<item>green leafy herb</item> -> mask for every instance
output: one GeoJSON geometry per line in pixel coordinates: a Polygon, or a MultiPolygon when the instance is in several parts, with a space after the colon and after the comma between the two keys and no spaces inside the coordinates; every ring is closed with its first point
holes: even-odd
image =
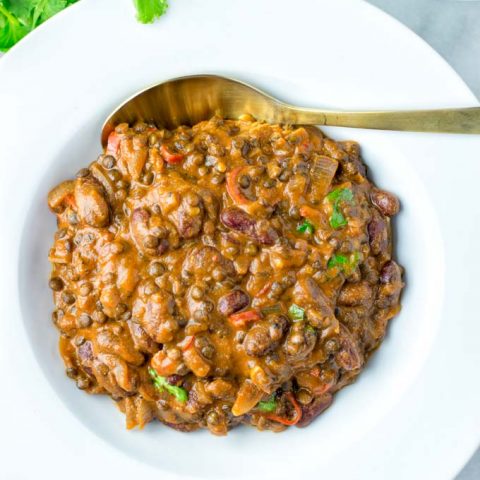
{"type": "Polygon", "coordinates": [[[8,11],[6,7],[0,2],[0,51],[6,51],[9,49],[28,33],[29,29],[25,25],[20,22],[18,18],[8,11]]]}
{"type": "Polygon", "coordinates": [[[157,374],[155,370],[149,367],[148,372],[152,378],[154,386],[160,391],[166,391],[170,394],[174,396],[177,400],[183,403],[188,400],[188,394],[186,390],[180,387],[174,386],[168,383],[166,378],[157,374]]]}
{"type": "MultiPolygon", "coordinates": [[[[75,3],[79,0],[0,0],[0,51],[7,51],[27,34],[54,15],[66,8],[70,5],[75,3]]],[[[133,0],[137,11],[137,20],[143,23],[151,23],[164,14],[168,7],[167,0],[133,0]]]]}
{"type": "Polygon", "coordinates": [[[133,0],[137,10],[137,19],[142,23],[153,23],[155,19],[163,15],[166,11],[168,7],[167,0],[133,0]]]}
{"type": "Polygon", "coordinates": [[[34,29],[37,26],[50,18],[64,9],[71,4],[76,3],[77,0],[72,1],[62,0],[38,0],[32,11],[32,24],[34,29]]]}
{"type": "Polygon", "coordinates": [[[332,228],[337,229],[341,228],[347,225],[349,223],[348,222],[344,216],[339,210],[337,205],[334,205],[333,213],[332,214],[329,221],[332,228]]]}
{"type": "Polygon", "coordinates": [[[353,201],[353,192],[348,188],[337,188],[332,191],[327,195],[327,199],[331,202],[343,201],[347,201],[349,202],[353,201]]]}
{"type": "Polygon", "coordinates": [[[261,401],[257,404],[257,408],[262,411],[265,412],[269,413],[274,412],[277,406],[276,400],[274,395],[273,395],[266,401],[261,401]]]}
{"type": "Polygon", "coordinates": [[[339,254],[334,254],[329,260],[327,264],[328,268],[341,267],[348,264],[348,259],[346,256],[339,254]]]}
{"type": "Polygon", "coordinates": [[[329,260],[327,264],[327,268],[333,268],[337,267],[341,271],[348,273],[352,272],[356,267],[360,259],[360,255],[359,252],[355,252],[348,256],[343,255],[339,254],[334,254],[329,260]]]}
{"type": "Polygon", "coordinates": [[[6,51],[14,45],[29,32],[54,15],[79,0],[0,0],[0,51],[6,51]]]}
{"type": "Polygon", "coordinates": [[[340,202],[347,202],[351,203],[353,200],[353,192],[348,188],[337,188],[328,194],[326,198],[333,204],[333,211],[331,216],[329,222],[333,229],[337,229],[346,226],[348,223],[346,219],[340,209],[340,202]]]}
{"type": "Polygon", "coordinates": [[[300,321],[304,320],[304,309],[295,304],[292,304],[289,308],[288,313],[290,317],[293,321],[300,321]]]}
{"type": "Polygon", "coordinates": [[[312,234],[314,231],[314,225],[310,222],[308,220],[304,220],[302,224],[298,225],[296,230],[301,233],[305,233],[312,234]]]}

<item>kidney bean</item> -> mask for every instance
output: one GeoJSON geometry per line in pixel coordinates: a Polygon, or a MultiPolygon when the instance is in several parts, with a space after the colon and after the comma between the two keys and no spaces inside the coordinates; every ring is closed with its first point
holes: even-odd
{"type": "Polygon", "coordinates": [[[217,307],[219,312],[223,315],[228,316],[248,306],[250,299],[248,295],[243,291],[238,289],[230,292],[222,296],[218,301],[217,307]]]}
{"type": "Polygon", "coordinates": [[[396,283],[401,281],[401,270],[397,263],[392,260],[388,260],[382,267],[380,274],[380,282],[384,284],[396,283]]]}
{"type": "Polygon", "coordinates": [[[278,237],[277,231],[266,221],[260,221],[255,219],[250,215],[242,210],[237,208],[229,208],[222,211],[219,218],[226,227],[236,231],[242,233],[261,244],[266,245],[273,245],[278,237]]]}
{"type": "Polygon", "coordinates": [[[302,428],[306,427],[322,413],[332,404],[333,400],[333,396],[331,393],[327,393],[315,398],[314,401],[307,405],[302,405],[302,417],[296,425],[298,428],[302,428]]]}
{"type": "Polygon", "coordinates": [[[374,206],[378,208],[381,213],[386,216],[392,216],[397,214],[399,210],[400,206],[398,198],[392,194],[384,190],[374,189],[370,195],[371,200],[374,206]]]}
{"type": "Polygon", "coordinates": [[[339,349],[335,356],[335,360],[338,366],[347,371],[351,371],[360,368],[363,364],[363,355],[357,342],[345,326],[341,325],[340,327],[339,344],[339,349]]]}
{"type": "Polygon", "coordinates": [[[383,265],[380,274],[380,284],[377,295],[376,302],[376,306],[382,308],[387,308],[398,303],[401,291],[403,287],[401,268],[392,260],[390,260],[383,265]]]}

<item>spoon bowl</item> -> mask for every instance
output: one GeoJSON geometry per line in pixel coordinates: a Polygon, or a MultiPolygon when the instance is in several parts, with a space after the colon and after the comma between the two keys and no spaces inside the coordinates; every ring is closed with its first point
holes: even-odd
{"type": "Polygon", "coordinates": [[[102,146],[106,145],[108,136],[118,123],[126,122],[130,124],[140,121],[149,122],[168,128],[174,128],[180,125],[192,125],[218,114],[224,118],[237,119],[243,114],[250,114],[257,119],[271,123],[338,126],[390,130],[454,133],[480,133],[480,107],[449,109],[405,111],[336,111],[297,107],[283,102],[246,83],[233,79],[215,75],[195,75],[172,79],[149,87],[133,95],[112,112],[103,125],[101,138],[102,146]]]}

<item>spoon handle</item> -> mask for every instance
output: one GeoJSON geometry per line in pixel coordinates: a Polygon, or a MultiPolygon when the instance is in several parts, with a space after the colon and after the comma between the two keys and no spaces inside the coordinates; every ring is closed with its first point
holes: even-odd
{"type": "Polygon", "coordinates": [[[290,123],[362,128],[371,129],[423,132],[459,133],[472,134],[480,134],[480,107],[428,110],[406,111],[367,111],[363,112],[333,111],[323,111],[312,109],[289,107],[290,115],[296,119],[290,123]]]}

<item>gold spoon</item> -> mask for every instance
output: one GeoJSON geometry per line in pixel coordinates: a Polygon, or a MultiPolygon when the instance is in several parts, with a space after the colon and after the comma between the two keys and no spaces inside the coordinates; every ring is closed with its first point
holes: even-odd
{"type": "Polygon", "coordinates": [[[272,123],[337,126],[387,130],[480,134],[480,107],[407,111],[339,111],[304,108],[287,104],[245,83],[229,78],[213,75],[195,75],[169,80],[144,89],[128,99],[111,114],[104,124],[101,137],[102,145],[106,145],[109,134],[118,123],[126,122],[131,124],[137,121],[152,122],[159,126],[173,128],[183,124],[192,125],[217,114],[225,118],[237,119],[243,114],[249,113],[258,120],[262,120],[272,123]]]}

